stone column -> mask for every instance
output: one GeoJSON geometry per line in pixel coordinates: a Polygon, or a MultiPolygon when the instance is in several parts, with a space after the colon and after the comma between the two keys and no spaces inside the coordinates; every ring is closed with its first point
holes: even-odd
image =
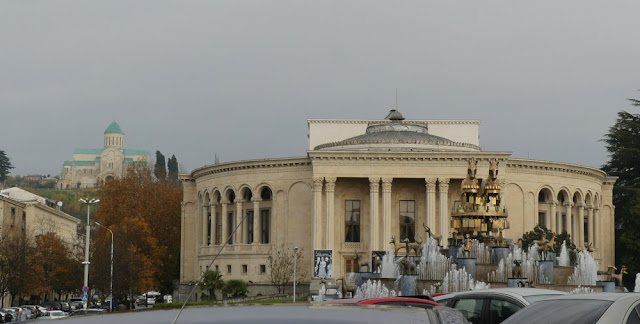
{"type": "Polygon", "coordinates": [[[594,228],[593,233],[594,245],[593,243],[594,248],[600,248],[600,243],[602,240],[601,232],[602,230],[602,223],[601,219],[600,210],[596,205],[593,210],[594,215],[594,228]],[[595,224],[598,224],[596,228],[595,224]]]}
{"type": "Polygon", "coordinates": [[[326,243],[327,249],[332,250],[334,249],[335,233],[336,233],[335,222],[335,210],[334,206],[335,196],[335,184],[336,178],[325,177],[326,204],[326,213],[327,217],[325,235],[326,233],[326,243]]]}
{"type": "Polygon", "coordinates": [[[585,207],[584,203],[577,203],[578,214],[577,219],[578,217],[578,222],[576,222],[578,227],[575,232],[576,234],[576,238],[578,241],[576,244],[577,247],[584,247],[584,243],[585,239],[584,234],[584,207],[585,207]]]}
{"type": "Polygon", "coordinates": [[[369,177],[370,185],[370,227],[371,231],[370,238],[370,250],[384,250],[382,243],[379,237],[379,199],[380,177],[369,177]]]}
{"type": "Polygon", "coordinates": [[[324,177],[314,177],[313,180],[313,227],[313,249],[320,249],[324,248],[323,244],[322,215],[322,192],[324,177]]]}
{"type": "Polygon", "coordinates": [[[550,211],[549,214],[549,228],[553,233],[557,233],[557,229],[556,227],[557,223],[557,219],[556,208],[557,203],[554,199],[553,201],[549,202],[550,211]]]}
{"type": "Polygon", "coordinates": [[[574,244],[575,244],[576,241],[573,232],[572,212],[572,208],[573,204],[570,202],[565,202],[564,205],[566,208],[566,218],[567,224],[565,224],[566,226],[567,232],[570,236],[574,244]]]}
{"type": "Polygon", "coordinates": [[[439,183],[438,190],[439,188],[440,210],[440,235],[442,235],[442,244],[443,248],[447,248],[448,244],[447,240],[450,224],[449,220],[448,199],[448,195],[449,183],[450,179],[446,178],[438,179],[439,183]]]}
{"type": "MultiPolygon", "coordinates": [[[[425,179],[426,183],[426,217],[427,225],[430,229],[432,234],[436,232],[436,184],[437,178],[429,178],[425,179]]],[[[447,240],[445,236],[443,236],[443,240],[447,240]]]]}
{"type": "MultiPolygon", "coordinates": [[[[228,211],[228,207],[229,201],[227,200],[222,200],[221,203],[221,225],[222,223],[221,230],[221,245],[223,245],[227,242],[229,234],[227,229],[228,227],[228,219],[227,215],[228,211]]],[[[233,240],[231,240],[232,244],[233,240]]]]}
{"type": "Polygon", "coordinates": [[[588,205],[590,206],[587,206],[587,220],[588,226],[587,241],[592,244],[592,248],[595,248],[594,235],[594,210],[592,205],[588,205]]]}
{"type": "MultiPolygon", "coordinates": [[[[242,220],[244,215],[243,214],[243,209],[242,205],[244,201],[243,199],[236,199],[236,221],[235,226],[238,226],[242,220]]],[[[244,223],[240,225],[240,228],[236,231],[235,240],[236,244],[242,244],[243,242],[243,230],[242,230],[245,225],[244,223]]]]}
{"type": "Polygon", "coordinates": [[[210,245],[215,245],[216,231],[215,232],[216,226],[216,208],[218,204],[219,203],[213,203],[209,206],[211,206],[210,211],[211,209],[211,217],[210,228],[211,238],[210,245]]]}
{"type": "Polygon", "coordinates": [[[209,206],[207,205],[203,205],[202,208],[202,244],[200,245],[204,246],[208,245],[207,240],[208,229],[209,227],[208,216],[209,206]]]}
{"type": "Polygon", "coordinates": [[[389,242],[393,234],[392,231],[392,222],[393,222],[391,206],[391,198],[392,178],[382,178],[382,186],[383,200],[382,204],[383,212],[383,234],[384,236],[382,242],[389,242]]]}
{"type": "Polygon", "coordinates": [[[253,242],[251,243],[260,243],[261,241],[259,237],[259,236],[261,232],[259,228],[260,224],[260,210],[259,210],[262,199],[253,197],[255,198],[252,198],[253,204],[253,242]]]}

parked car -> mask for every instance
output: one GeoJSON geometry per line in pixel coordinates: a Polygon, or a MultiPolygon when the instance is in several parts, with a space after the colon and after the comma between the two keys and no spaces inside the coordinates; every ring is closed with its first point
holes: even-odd
{"type": "Polygon", "coordinates": [[[46,301],[42,303],[41,306],[46,308],[48,310],[61,310],[61,303],[57,301],[46,301]]]}
{"type": "Polygon", "coordinates": [[[59,310],[48,310],[50,311],[46,311],[40,319],[55,319],[64,318],[67,316],[63,311],[59,310]]]}
{"type": "Polygon", "coordinates": [[[71,310],[70,305],[68,302],[62,302],[60,303],[61,305],[61,309],[59,309],[65,312],[69,312],[71,310]]]}
{"type": "Polygon", "coordinates": [[[536,303],[519,312],[504,322],[506,324],[534,323],[555,324],[580,323],[582,324],[621,323],[640,323],[640,293],[591,293],[589,294],[570,294],[562,296],[553,297],[536,303]]]}
{"type": "Polygon", "coordinates": [[[7,308],[3,308],[5,309],[2,309],[8,316],[9,319],[5,321],[8,322],[18,321],[18,315],[15,309],[7,308]]]}
{"type": "Polygon", "coordinates": [[[337,305],[341,304],[348,305],[346,304],[359,305],[380,305],[401,306],[422,308],[426,309],[428,308],[432,308],[436,306],[442,306],[440,303],[426,299],[422,298],[408,297],[383,297],[379,298],[362,298],[340,299],[331,300],[321,303],[327,305],[337,305]]]}
{"type": "Polygon", "coordinates": [[[30,318],[36,318],[42,316],[43,313],[46,309],[43,307],[35,305],[23,305],[20,307],[24,308],[28,308],[33,313],[33,317],[30,318]]]}
{"type": "Polygon", "coordinates": [[[72,311],[76,310],[81,309],[84,307],[84,304],[81,299],[80,301],[74,300],[69,302],[70,307],[70,311],[72,311]]]}
{"type": "Polygon", "coordinates": [[[74,311],[69,314],[69,316],[88,315],[95,315],[102,314],[106,311],[103,309],[92,308],[88,309],[82,309],[74,311]]]}
{"type": "Polygon", "coordinates": [[[12,318],[11,317],[11,316],[6,310],[2,309],[0,309],[0,323],[3,323],[10,322],[12,318]]]}
{"type": "Polygon", "coordinates": [[[552,297],[566,294],[565,292],[547,289],[527,288],[498,288],[496,289],[476,290],[445,294],[433,297],[435,301],[458,310],[471,322],[475,324],[495,324],[500,323],[518,311],[535,302],[552,297]]]}

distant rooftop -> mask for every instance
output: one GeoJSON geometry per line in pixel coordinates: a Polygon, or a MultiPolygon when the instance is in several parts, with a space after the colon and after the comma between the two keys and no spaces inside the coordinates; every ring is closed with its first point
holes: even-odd
{"type": "Polygon", "coordinates": [[[123,131],[116,121],[113,121],[107,128],[104,133],[105,134],[112,134],[114,133],[121,134],[125,135],[123,131]]]}

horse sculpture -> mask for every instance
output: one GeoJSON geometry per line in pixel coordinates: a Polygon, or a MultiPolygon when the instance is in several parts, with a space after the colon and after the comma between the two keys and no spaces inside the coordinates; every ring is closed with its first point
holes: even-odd
{"type": "Polygon", "coordinates": [[[367,268],[367,272],[369,272],[369,263],[366,262],[360,263],[360,258],[358,253],[356,249],[355,252],[355,257],[354,261],[355,265],[355,272],[361,272],[361,270],[363,266],[367,268]]]}
{"type": "Polygon", "coordinates": [[[538,248],[537,249],[541,256],[543,260],[546,259],[546,256],[549,251],[554,251],[555,249],[554,244],[555,246],[555,242],[556,234],[554,233],[553,232],[551,240],[547,240],[543,233],[541,240],[534,240],[533,243],[538,244],[538,248]]]}
{"type": "Polygon", "coordinates": [[[416,256],[418,257],[421,256],[422,250],[422,244],[423,242],[417,240],[417,238],[415,242],[410,242],[408,238],[405,238],[405,239],[401,241],[404,242],[406,247],[405,247],[407,257],[413,250],[415,255],[416,256]]]}
{"type": "Polygon", "coordinates": [[[618,286],[622,286],[623,275],[628,274],[627,269],[625,265],[622,265],[622,267],[620,271],[620,273],[615,273],[611,275],[611,278],[616,281],[618,286]]]}
{"type": "Polygon", "coordinates": [[[401,245],[399,246],[395,245],[397,244],[395,237],[395,235],[393,235],[391,241],[388,243],[394,245],[394,254],[397,256],[400,249],[403,248],[405,248],[401,245]]]}
{"type": "Polygon", "coordinates": [[[400,273],[400,274],[404,275],[408,275],[417,274],[416,264],[415,264],[409,260],[407,256],[405,256],[399,261],[398,262],[400,273]]]}
{"type": "Polygon", "coordinates": [[[423,222],[423,227],[425,231],[426,235],[426,238],[432,238],[437,241],[437,244],[440,245],[440,240],[442,239],[442,235],[436,235],[432,233],[430,227],[429,227],[424,223],[423,222]]]}

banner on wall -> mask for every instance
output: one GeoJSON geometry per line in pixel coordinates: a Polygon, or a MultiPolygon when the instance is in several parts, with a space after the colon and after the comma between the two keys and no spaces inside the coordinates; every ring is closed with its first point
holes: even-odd
{"type": "Polygon", "coordinates": [[[333,274],[332,271],[333,258],[332,255],[332,250],[314,250],[314,277],[319,278],[331,278],[333,274]]]}

